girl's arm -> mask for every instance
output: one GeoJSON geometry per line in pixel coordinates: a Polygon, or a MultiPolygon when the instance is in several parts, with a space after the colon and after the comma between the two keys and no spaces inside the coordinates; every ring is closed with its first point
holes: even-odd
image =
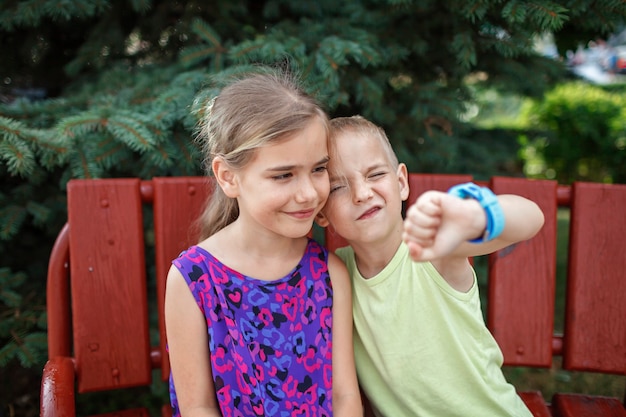
{"type": "Polygon", "coordinates": [[[363,416],[363,412],[359,388],[357,381],[352,340],[353,325],[352,320],[352,306],[351,285],[347,269],[341,260],[333,253],[329,253],[328,266],[333,288],[332,357],[333,401],[333,407],[334,415],[338,417],[349,416],[363,416]]]}
{"type": "Polygon", "coordinates": [[[169,271],[166,284],[165,305],[165,320],[171,370],[176,389],[180,412],[182,417],[217,417],[221,416],[215,393],[210,363],[210,354],[208,348],[208,337],[205,319],[185,281],[178,269],[172,266],[169,271]]]}

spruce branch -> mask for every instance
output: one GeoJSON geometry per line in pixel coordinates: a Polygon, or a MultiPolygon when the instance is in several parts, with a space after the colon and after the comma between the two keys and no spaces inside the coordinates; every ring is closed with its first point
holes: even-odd
{"type": "Polygon", "coordinates": [[[0,208],[0,240],[11,240],[19,231],[26,218],[27,214],[26,210],[22,207],[14,204],[10,204],[0,208]]]}
{"type": "Polygon", "coordinates": [[[211,25],[201,19],[194,19],[191,25],[192,32],[196,34],[202,40],[207,43],[214,48],[223,48],[221,38],[217,32],[213,29],[211,25]]]}
{"type": "Polygon", "coordinates": [[[560,29],[569,18],[567,14],[568,9],[554,2],[542,2],[540,5],[539,2],[529,2],[527,6],[530,18],[539,24],[541,31],[556,30],[560,29]]]}
{"type": "Polygon", "coordinates": [[[132,9],[139,13],[145,13],[152,8],[152,3],[154,3],[150,0],[131,0],[132,9]]]}
{"type": "Polygon", "coordinates": [[[18,175],[25,177],[33,171],[36,165],[35,156],[33,152],[27,144],[17,139],[6,139],[0,142],[0,158],[6,165],[9,173],[13,175],[18,175]]]}
{"type": "Polygon", "coordinates": [[[51,208],[45,205],[35,201],[29,201],[26,205],[26,210],[28,214],[32,217],[34,226],[43,227],[48,220],[52,212],[51,208]]]}
{"type": "Polygon", "coordinates": [[[106,120],[98,112],[91,110],[72,116],[66,117],[60,120],[56,127],[56,129],[61,137],[67,138],[67,142],[71,143],[75,142],[75,138],[87,135],[89,133],[103,130],[106,120]]]}
{"type": "Polygon", "coordinates": [[[476,65],[477,61],[477,56],[474,42],[470,33],[457,33],[454,37],[451,43],[451,47],[456,56],[457,62],[463,69],[468,70],[476,65]]]}
{"type": "Polygon", "coordinates": [[[101,178],[104,173],[102,167],[94,157],[94,153],[97,157],[97,151],[94,150],[94,144],[89,142],[84,142],[83,146],[74,148],[71,150],[71,154],[69,160],[69,167],[71,172],[72,178],[84,178],[88,179],[101,178]]]}
{"type": "Polygon", "coordinates": [[[22,296],[16,291],[26,280],[28,276],[24,273],[14,273],[8,268],[4,267],[0,267],[0,302],[11,308],[16,308],[20,306],[22,301],[22,296]]]}
{"type": "Polygon", "coordinates": [[[356,100],[363,105],[368,107],[377,108],[381,107],[383,102],[384,92],[379,83],[378,83],[370,77],[366,76],[361,76],[357,81],[355,90],[356,100]]]}
{"type": "Polygon", "coordinates": [[[222,55],[224,51],[218,51],[216,48],[203,44],[191,46],[181,51],[180,55],[180,59],[185,68],[189,68],[202,62],[211,60],[216,62],[215,69],[218,70],[222,68],[223,61],[222,60],[222,55]]]}
{"type": "Polygon", "coordinates": [[[97,143],[96,150],[91,153],[94,163],[99,165],[105,170],[109,170],[116,166],[121,161],[128,159],[131,153],[128,147],[116,140],[114,136],[105,134],[100,135],[94,135],[94,138],[97,143]]]}
{"type": "Polygon", "coordinates": [[[515,24],[522,23],[526,20],[527,16],[527,8],[525,7],[525,3],[517,0],[507,1],[502,10],[502,16],[509,22],[515,24]]]}
{"type": "Polygon", "coordinates": [[[140,117],[133,117],[133,114],[116,114],[106,120],[104,126],[111,135],[121,142],[125,144],[132,150],[142,152],[152,149],[155,145],[156,139],[152,133],[147,128],[145,124],[141,122],[140,117]]]}
{"type": "Polygon", "coordinates": [[[192,32],[198,36],[202,42],[194,46],[188,47],[182,50],[179,56],[182,63],[186,68],[190,67],[201,62],[210,60],[213,64],[213,71],[219,71],[222,67],[223,63],[223,55],[228,51],[222,44],[221,38],[215,30],[207,23],[201,19],[194,19],[191,25],[192,32]]]}
{"type": "Polygon", "coordinates": [[[43,7],[43,15],[50,17],[54,20],[65,21],[69,21],[74,18],[82,18],[94,16],[97,10],[97,1],[86,0],[84,1],[66,1],[44,2],[43,7]]]}

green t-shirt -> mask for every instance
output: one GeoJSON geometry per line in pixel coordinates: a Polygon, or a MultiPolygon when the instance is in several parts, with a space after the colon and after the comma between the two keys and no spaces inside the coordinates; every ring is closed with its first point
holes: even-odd
{"type": "Polygon", "coordinates": [[[513,387],[506,381],[501,370],[503,359],[501,351],[485,324],[482,314],[476,281],[466,294],[453,289],[429,262],[420,263],[410,260],[407,246],[403,243],[387,266],[377,275],[368,279],[363,278],[357,269],[352,248],[340,248],[337,253],[345,262],[351,275],[353,286],[354,347],[357,372],[361,386],[379,416],[392,417],[491,417],[500,416],[533,417],[513,387]]]}

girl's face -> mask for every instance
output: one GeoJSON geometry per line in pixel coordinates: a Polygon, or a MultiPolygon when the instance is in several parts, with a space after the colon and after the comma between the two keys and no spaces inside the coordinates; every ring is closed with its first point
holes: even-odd
{"type": "Polygon", "coordinates": [[[235,173],[237,188],[237,198],[240,212],[238,220],[247,222],[246,227],[257,228],[261,233],[263,229],[279,235],[292,238],[305,236],[311,229],[314,218],[324,205],[329,193],[327,136],[324,123],[315,117],[305,129],[279,142],[257,149],[251,162],[243,169],[235,173]]]}
{"type": "Polygon", "coordinates": [[[347,131],[334,138],[332,159],[329,166],[331,189],[327,204],[322,213],[322,220],[317,222],[324,226],[330,224],[338,234],[345,238],[351,244],[385,242],[388,237],[395,236],[398,228],[402,229],[402,203],[408,196],[408,182],[405,164],[395,167],[383,145],[379,139],[362,133],[347,131]]]}

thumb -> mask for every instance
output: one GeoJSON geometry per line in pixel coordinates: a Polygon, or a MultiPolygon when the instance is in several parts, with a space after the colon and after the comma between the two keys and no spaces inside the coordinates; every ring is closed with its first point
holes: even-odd
{"type": "Polygon", "coordinates": [[[421,261],[421,258],[424,248],[420,245],[415,242],[411,241],[407,242],[406,242],[409,252],[409,256],[410,256],[412,260],[417,262],[421,261]]]}
{"type": "Polygon", "coordinates": [[[462,241],[458,233],[451,228],[440,229],[432,244],[426,245],[421,245],[414,241],[410,241],[406,242],[409,249],[409,254],[412,260],[418,262],[422,262],[431,261],[448,256],[457,248],[462,241]]]}

